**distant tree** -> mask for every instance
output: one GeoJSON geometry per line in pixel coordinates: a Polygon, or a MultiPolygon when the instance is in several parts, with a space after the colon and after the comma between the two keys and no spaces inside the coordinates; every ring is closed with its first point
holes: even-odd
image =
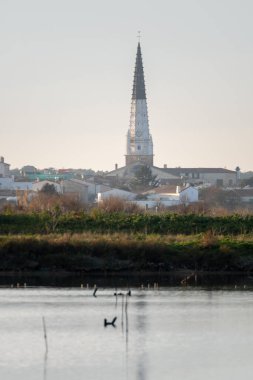
{"type": "Polygon", "coordinates": [[[133,202],[130,202],[123,199],[119,197],[110,197],[108,198],[103,200],[98,206],[99,209],[109,213],[116,212],[136,213],[140,213],[142,211],[138,205],[133,202]]]}
{"type": "Polygon", "coordinates": [[[54,184],[51,184],[47,183],[41,188],[40,192],[48,195],[55,195],[57,194],[56,187],[55,188],[54,184]]]}
{"type": "Polygon", "coordinates": [[[141,190],[139,191],[149,188],[153,188],[158,186],[157,176],[152,174],[152,171],[149,165],[140,165],[137,169],[135,173],[135,175],[132,181],[131,182],[131,186],[133,190],[141,190]]]}
{"type": "Polygon", "coordinates": [[[33,196],[27,207],[28,210],[33,211],[48,211],[53,210],[53,212],[58,211],[60,209],[62,213],[72,211],[78,211],[86,209],[86,205],[82,204],[76,195],[66,194],[54,194],[52,195],[44,193],[40,191],[33,196]]]}
{"type": "Polygon", "coordinates": [[[206,203],[207,203],[212,206],[216,206],[225,205],[226,195],[225,191],[219,188],[212,186],[210,187],[201,189],[199,193],[199,198],[206,203]]]}
{"type": "Polygon", "coordinates": [[[243,187],[248,186],[253,187],[253,177],[251,177],[247,179],[243,179],[241,182],[241,186],[243,187]]]}

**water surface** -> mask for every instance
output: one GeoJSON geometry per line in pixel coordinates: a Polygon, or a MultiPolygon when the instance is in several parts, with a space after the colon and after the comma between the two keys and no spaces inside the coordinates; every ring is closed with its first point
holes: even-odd
{"type": "MultiPolygon", "coordinates": [[[[153,379],[190,380],[234,380],[241,377],[245,380],[252,378],[253,368],[252,354],[253,344],[253,295],[252,291],[222,290],[217,291],[185,288],[163,288],[159,290],[148,290],[132,289],[132,296],[128,298],[127,308],[122,296],[114,297],[115,288],[98,289],[96,298],[92,296],[92,290],[77,288],[22,288],[18,289],[0,289],[0,379],[9,380],[77,380],[81,379],[92,380],[125,380],[149,380],[153,379]],[[49,351],[45,356],[45,343],[43,335],[42,315],[46,321],[49,351]],[[116,328],[109,326],[105,328],[103,324],[104,318],[111,319],[117,315],[116,328]]],[[[126,289],[117,290],[125,293],[126,289]]]]}

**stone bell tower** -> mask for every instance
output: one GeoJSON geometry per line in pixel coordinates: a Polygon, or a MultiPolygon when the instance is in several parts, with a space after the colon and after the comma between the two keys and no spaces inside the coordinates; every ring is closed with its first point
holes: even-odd
{"type": "Polygon", "coordinates": [[[140,42],[139,41],[137,49],[136,62],[135,67],[131,107],[130,122],[130,126],[127,135],[127,145],[126,162],[126,166],[136,162],[140,162],[153,167],[153,145],[152,138],[149,131],[149,126],[147,104],[145,86],[142,58],[140,42]]]}

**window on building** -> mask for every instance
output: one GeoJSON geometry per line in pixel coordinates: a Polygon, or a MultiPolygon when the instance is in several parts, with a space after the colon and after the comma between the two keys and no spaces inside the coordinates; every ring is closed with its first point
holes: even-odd
{"type": "Polygon", "coordinates": [[[137,148],[139,150],[141,150],[141,146],[139,144],[137,148]]]}

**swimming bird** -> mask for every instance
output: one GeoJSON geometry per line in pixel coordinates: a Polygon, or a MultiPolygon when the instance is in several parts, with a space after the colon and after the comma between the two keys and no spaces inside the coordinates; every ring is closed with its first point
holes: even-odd
{"type": "Polygon", "coordinates": [[[113,317],[115,318],[110,322],[107,321],[107,319],[104,319],[104,326],[107,327],[109,325],[113,325],[111,326],[116,327],[115,324],[117,317],[113,317]]]}

